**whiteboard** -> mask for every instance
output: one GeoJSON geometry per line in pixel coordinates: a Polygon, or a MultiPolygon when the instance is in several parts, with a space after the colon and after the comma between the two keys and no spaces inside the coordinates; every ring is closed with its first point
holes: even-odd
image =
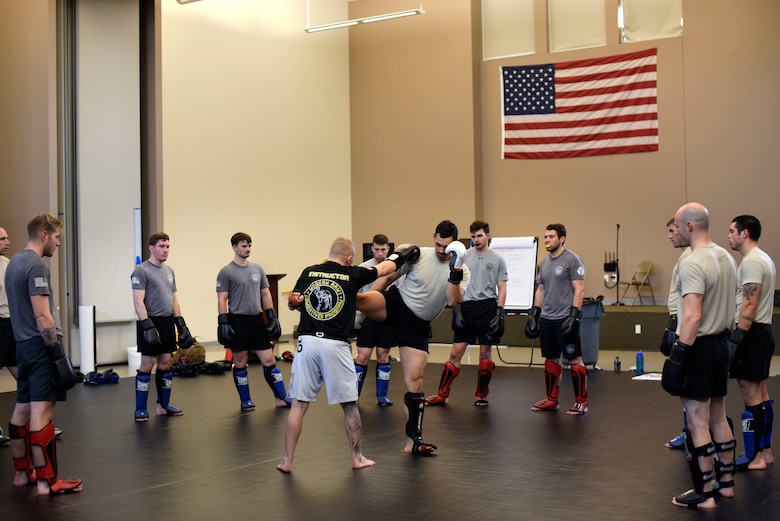
{"type": "Polygon", "coordinates": [[[507,295],[504,309],[511,310],[529,310],[533,305],[536,273],[538,242],[538,237],[510,237],[506,238],[492,238],[490,244],[491,249],[504,257],[508,270],[507,295]]]}

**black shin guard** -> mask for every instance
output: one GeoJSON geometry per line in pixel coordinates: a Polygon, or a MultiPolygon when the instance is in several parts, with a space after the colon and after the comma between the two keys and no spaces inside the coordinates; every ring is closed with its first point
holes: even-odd
{"type": "Polygon", "coordinates": [[[712,442],[698,447],[694,447],[690,430],[686,428],[682,431],[685,439],[685,451],[694,487],[692,493],[686,493],[676,498],[678,502],[692,506],[702,502],[713,494],[704,494],[704,486],[707,481],[711,481],[714,477],[714,473],[712,469],[708,470],[702,470],[699,461],[699,457],[705,457],[712,456],[715,451],[715,446],[712,442]]]}
{"type": "Polygon", "coordinates": [[[404,402],[409,412],[409,416],[407,421],[405,430],[408,437],[415,441],[422,440],[422,426],[425,402],[423,393],[415,393],[407,392],[404,396],[404,402]]]}
{"type": "Polygon", "coordinates": [[[731,479],[724,481],[721,477],[726,474],[733,474],[736,469],[735,461],[736,457],[736,440],[734,439],[727,442],[714,442],[715,458],[714,464],[716,484],[718,489],[730,488],[734,487],[734,481],[731,479]],[[721,454],[731,453],[731,463],[723,463],[721,454]]]}

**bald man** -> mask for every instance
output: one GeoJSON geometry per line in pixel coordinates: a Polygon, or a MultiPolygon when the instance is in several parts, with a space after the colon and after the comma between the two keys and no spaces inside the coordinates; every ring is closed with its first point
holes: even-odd
{"type": "Polygon", "coordinates": [[[678,338],[664,367],[663,383],[666,390],[680,397],[688,416],[688,427],[684,429],[685,445],[694,488],[674,497],[673,505],[691,508],[715,508],[714,479],[718,482],[717,492],[723,497],[733,497],[733,483],[735,440],[726,418],[725,399],[727,392],[729,369],[729,333],[733,324],[736,301],[736,265],[732,255],[710,240],[708,210],[700,203],[687,203],[674,214],[681,248],[690,247],[692,253],[680,261],[676,287],[678,310],[681,314],[677,330],[678,338]]]}

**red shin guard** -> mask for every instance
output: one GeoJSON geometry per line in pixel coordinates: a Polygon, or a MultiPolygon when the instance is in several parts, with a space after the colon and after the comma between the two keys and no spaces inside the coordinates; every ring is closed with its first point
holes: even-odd
{"type": "Polygon", "coordinates": [[[481,399],[485,399],[489,392],[489,385],[495,365],[492,361],[485,359],[481,359],[478,368],[478,377],[477,386],[475,394],[475,397],[481,399]]]}
{"type": "Polygon", "coordinates": [[[575,397],[575,401],[578,403],[582,403],[587,402],[587,369],[581,365],[570,365],[570,369],[573,385],[575,397]]]}
{"type": "Polygon", "coordinates": [[[548,400],[556,402],[558,401],[559,393],[559,381],[562,370],[562,366],[549,360],[545,360],[545,380],[548,400]]]}
{"type": "Polygon", "coordinates": [[[450,387],[454,379],[459,375],[460,369],[449,361],[447,361],[444,365],[438,391],[439,396],[448,397],[450,393],[450,387]]]}
{"type": "Polygon", "coordinates": [[[44,465],[35,465],[36,472],[38,479],[46,479],[50,485],[57,481],[57,463],[55,441],[54,424],[50,421],[41,431],[30,431],[30,442],[31,446],[39,446],[42,450],[44,461],[44,465]]]}
{"type": "Polygon", "coordinates": [[[36,474],[33,466],[30,445],[29,421],[26,425],[20,426],[9,423],[9,436],[11,440],[24,440],[25,453],[23,457],[13,457],[15,470],[21,472],[26,472],[30,483],[34,483],[36,480],[36,474]]]}
{"type": "Polygon", "coordinates": [[[75,479],[58,479],[57,461],[55,441],[55,430],[54,425],[51,421],[44,428],[39,431],[30,431],[30,446],[39,446],[42,450],[44,464],[35,466],[37,478],[42,479],[46,479],[50,488],[50,494],[59,494],[77,492],[81,490],[81,480],[75,479]]]}

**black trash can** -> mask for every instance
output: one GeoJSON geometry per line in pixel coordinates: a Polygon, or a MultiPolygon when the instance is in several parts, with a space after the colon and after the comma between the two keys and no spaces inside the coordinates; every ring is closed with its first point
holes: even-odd
{"type": "Polygon", "coordinates": [[[596,299],[590,298],[583,299],[581,324],[580,331],[580,337],[584,366],[592,365],[594,369],[597,369],[598,354],[599,350],[599,321],[601,317],[605,315],[605,312],[601,297],[596,299]]]}

